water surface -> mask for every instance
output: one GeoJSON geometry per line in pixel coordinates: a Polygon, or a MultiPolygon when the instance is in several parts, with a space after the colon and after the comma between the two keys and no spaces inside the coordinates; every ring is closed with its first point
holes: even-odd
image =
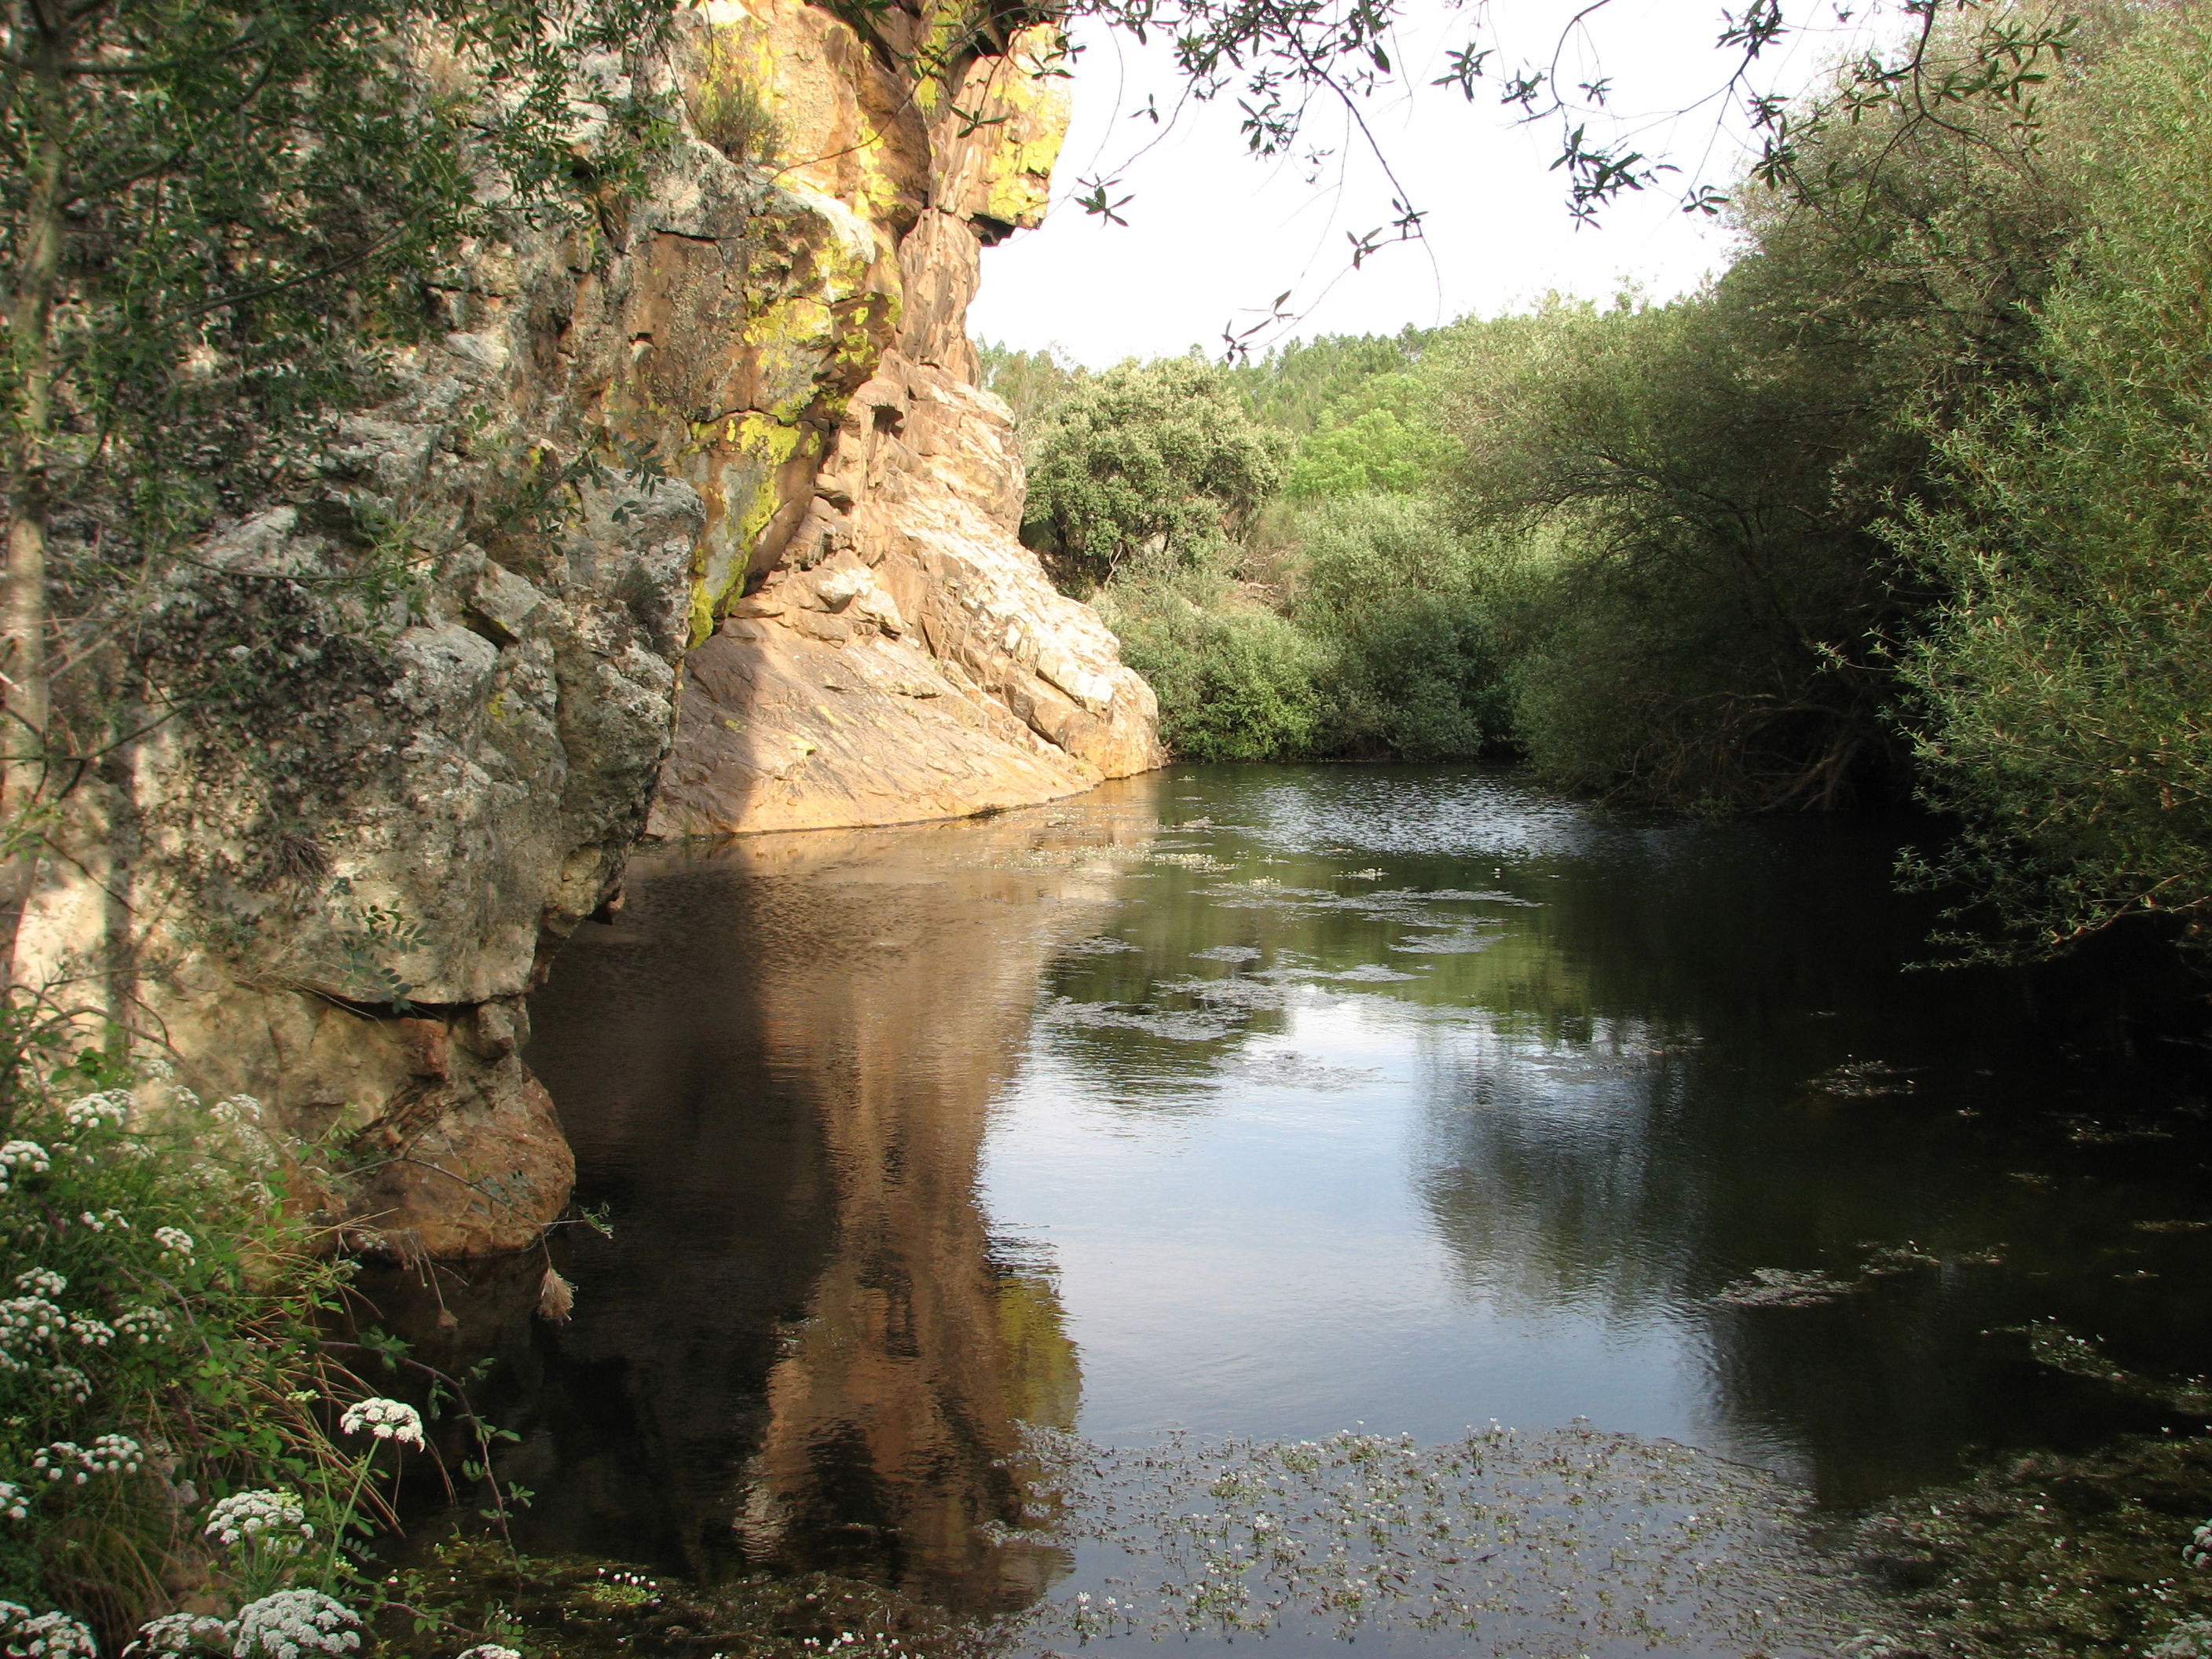
{"type": "Polygon", "coordinates": [[[1316,1441],[1348,1428],[1436,1448],[1493,1425],[1684,1443],[1718,1472],[1744,1464],[1838,1510],[1948,1479],[2000,1449],[2081,1446],[2164,1421],[2154,1405],[2037,1364],[2022,1330],[2051,1321],[2154,1374],[2211,1370],[2204,1288],[2212,1233],[2200,1152],[2154,1083],[2069,1052],[2021,974],[1911,971],[1928,908],[1888,891],[1894,823],[1636,820],[1563,801],[1494,769],[1184,767],[1055,805],[962,824],[764,837],[636,860],[620,920],[582,929],[535,1004],[532,1052],[577,1147],[582,1201],[607,1207],[612,1238],[573,1234],[562,1262],[580,1296],[572,1324],[540,1332],[520,1372],[518,1470],[540,1492],[530,1541],[714,1572],[759,1564],[832,1566],[1000,1611],[1108,1582],[1103,1547],[1036,1530],[1054,1511],[1023,1425],[1133,1449],[1164,1434],[1316,1441]]]}

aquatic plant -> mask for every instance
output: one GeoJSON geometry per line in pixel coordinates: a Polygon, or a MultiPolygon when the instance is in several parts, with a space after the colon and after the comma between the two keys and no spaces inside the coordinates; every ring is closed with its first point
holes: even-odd
{"type": "Polygon", "coordinates": [[[1885,1624],[1903,1627],[1906,1651],[1966,1659],[2067,1659],[2082,1653],[2135,1651],[2169,1659],[2199,1659],[2203,1630],[2212,1629],[2212,1581],[2178,1566],[2177,1557],[2197,1547],[2183,1514],[2212,1510],[2212,1437],[2160,1434],[2079,1458],[2040,1453],[2006,1461],[1958,1487],[1917,1492],[1866,1521],[1856,1541],[1861,1561],[1893,1593],[1885,1624]]]}
{"type": "Polygon", "coordinates": [[[1348,1638],[1396,1629],[1481,1634],[1485,1653],[1550,1652],[1568,1631],[1582,1651],[1601,1639],[1660,1646],[1741,1640],[1769,1654],[1831,1652],[1869,1610],[1796,1528],[1807,1500],[1778,1480],[1684,1447],[1577,1427],[1528,1436],[1494,1425],[1442,1445],[1349,1430],[1312,1441],[1205,1440],[1178,1435],[1145,1449],[1107,1449],[1065,1434],[1031,1431],[1026,1451],[1041,1472],[1030,1507],[1055,1518],[1031,1529],[1000,1529],[1000,1540],[1084,1545],[1116,1566],[1024,1616],[1018,1631],[1024,1644],[1115,1635],[1299,1634],[1348,1638]]]}

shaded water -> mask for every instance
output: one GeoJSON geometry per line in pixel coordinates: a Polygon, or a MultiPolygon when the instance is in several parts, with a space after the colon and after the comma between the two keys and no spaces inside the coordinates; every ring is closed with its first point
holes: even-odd
{"type": "MultiPolygon", "coordinates": [[[[1140,1540],[1182,1526],[1192,1471],[1231,1437],[1318,1440],[1351,1426],[1437,1448],[1492,1423],[1580,1434],[1594,1463],[1589,1564],[1557,1538],[1528,1547],[1557,1573],[1618,1574],[1624,1516],[1730,1512],[1786,1532],[1795,1490],[1846,1507],[1945,1479],[2001,1448],[2082,1445],[2164,1421],[2154,1407],[2036,1362],[2022,1328],[2053,1321],[2151,1372],[2205,1371],[2212,1216],[2197,1141],[2177,1137],[2140,1080],[2069,1056],[2019,975],[1905,973],[1927,915],[1886,886],[1899,831],[1883,823],[1630,822],[1478,769],[1178,769],[1052,807],[963,824],[767,837],[636,860],[619,922],[584,927],[535,1003],[532,1053],[576,1145],[582,1202],[608,1207],[612,1238],[571,1233],[562,1264],[580,1293],[572,1324],[540,1330],[512,1370],[513,1474],[539,1492],[525,1542],[715,1572],[753,1564],[830,1566],[988,1610],[1152,1577],[1181,1543],[1122,1561],[1086,1504],[1140,1540]],[[1024,1424],[1108,1448],[1060,1462],[1024,1424]],[[1171,1429],[1200,1437],[1174,1456],[1139,1452],[1171,1429]],[[1713,1454],[1677,1469],[1662,1440],[1713,1454]]],[[[1525,1480],[1559,1443],[1497,1462],[1481,1526],[1535,1504],[1525,1480]]],[[[1235,1510],[1216,1468],[1191,1501],[1235,1510]]],[[[1738,1650],[1675,1631],[1672,1651],[1738,1650]]]]}

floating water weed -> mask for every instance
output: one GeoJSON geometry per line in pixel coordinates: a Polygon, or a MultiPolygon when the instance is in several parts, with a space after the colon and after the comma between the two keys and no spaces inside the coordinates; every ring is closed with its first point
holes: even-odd
{"type": "Polygon", "coordinates": [[[1045,1604],[1018,1622],[1022,1642],[1048,1646],[1054,1638],[1305,1632],[1345,1637],[1395,1629],[1482,1634],[1485,1653],[1551,1652],[1564,1636],[1577,1652],[1681,1644],[1699,1652],[1741,1643],[1770,1655],[1833,1653],[1863,1610],[1834,1566],[1798,1540],[1806,1498],[1777,1480],[1678,1445],[1577,1429],[1528,1436],[1494,1427],[1441,1446],[1352,1431],[1299,1443],[1173,1437],[1148,1449],[1105,1449],[1069,1436],[1035,1431],[1030,1448],[1060,1519],[1035,1537],[1083,1545],[1108,1565],[1103,1583],[1045,1604]]]}
{"type": "Polygon", "coordinates": [[[1258,1085],[1334,1091],[1359,1087],[1374,1082],[1382,1074],[1378,1068],[1354,1068],[1333,1066],[1310,1056],[1289,1050],[1267,1050],[1257,1054],[1247,1053],[1217,1060],[1216,1069],[1258,1085]]]}
{"type": "Polygon", "coordinates": [[[1064,998],[1054,998],[1039,1010],[1038,1022],[1044,1025],[1133,1030],[1175,1042],[1197,1042],[1218,1041],[1231,1036],[1234,1027],[1231,1020],[1200,1011],[1158,1011],[1140,1006],[1078,1002],[1064,998]]]}
{"type": "Polygon", "coordinates": [[[1859,1289],[1853,1282],[1837,1279],[1818,1272],[1760,1267],[1747,1278],[1727,1285],[1711,1298],[1716,1304],[1747,1308],[1799,1308],[1827,1304],[1859,1289]]]}
{"type": "Polygon", "coordinates": [[[1907,1072],[1877,1059],[1843,1063],[1812,1080],[1805,1086],[1814,1091],[1844,1098],[1873,1098],[1901,1096],[1913,1092],[1917,1085],[1907,1072]]]}

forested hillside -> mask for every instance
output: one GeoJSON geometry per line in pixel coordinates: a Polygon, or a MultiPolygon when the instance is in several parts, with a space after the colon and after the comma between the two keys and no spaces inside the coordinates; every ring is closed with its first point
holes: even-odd
{"type": "Polygon", "coordinates": [[[2129,9],[2075,24],[2057,77],[1946,108],[1807,106],[1793,169],[1735,192],[1741,257],[1705,290],[1670,303],[1550,301],[1529,312],[1385,337],[1316,339],[1229,368],[1188,358],[1084,374],[1040,357],[987,351],[987,372],[1021,409],[1034,479],[1027,534],[1071,591],[1092,593],[1161,696],[1164,733],[1198,758],[1524,757],[1549,781],[1621,800],[1707,811],[1825,809],[1915,798],[1953,815],[1959,832],[1934,875],[1994,903],[2031,949],[2054,949],[2132,912],[2197,914],[2212,898],[2207,868],[2205,435],[2212,240],[2204,179],[2212,29],[2188,11],[2129,9]],[[1117,479],[1151,504],[1142,523],[1108,503],[1117,479]]]}

